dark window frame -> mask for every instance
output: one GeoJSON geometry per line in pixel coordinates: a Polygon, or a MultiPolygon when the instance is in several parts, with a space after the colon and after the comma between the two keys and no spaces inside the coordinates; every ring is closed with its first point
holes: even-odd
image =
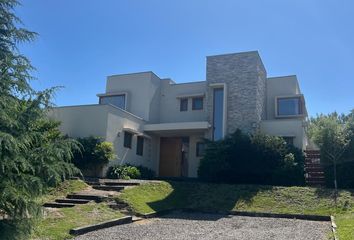
{"type": "Polygon", "coordinates": [[[124,141],[123,146],[126,148],[132,149],[130,148],[132,148],[132,144],[133,134],[130,132],[125,131],[124,134],[124,141]]]}
{"type": "Polygon", "coordinates": [[[196,145],[196,157],[203,157],[205,153],[205,143],[203,142],[197,142],[196,145]],[[202,152],[200,152],[201,150],[201,145],[203,145],[202,149],[203,148],[202,152]]]}
{"type": "Polygon", "coordinates": [[[204,98],[202,97],[193,97],[192,100],[192,110],[203,110],[204,108],[204,98]],[[201,100],[201,108],[197,108],[196,104],[195,103],[196,100],[201,100]]]}
{"type": "Polygon", "coordinates": [[[121,108],[121,107],[111,103],[114,106],[122,109],[125,110],[126,110],[127,106],[127,94],[123,93],[121,94],[116,94],[112,95],[100,96],[99,99],[99,104],[102,104],[102,99],[106,98],[117,97],[124,97],[124,104],[123,108],[121,108]]]}
{"type": "Polygon", "coordinates": [[[183,111],[188,111],[188,98],[181,98],[180,101],[180,109],[181,113],[183,111]],[[186,105],[183,105],[184,104],[186,105]]]}
{"type": "Polygon", "coordinates": [[[137,136],[137,143],[136,150],[136,154],[140,156],[143,156],[144,148],[144,137],[140,136],[137,136]]]}
{"type": "Polygon", "coordinates": [[[278,97],[277,100],[276,105],[277,103],[277,116],[279,117],[283,117],[300,116],[304,114],[303,111],[303,101],[301,97],[297,96],[293,97],[278,97]],[[290,99],[298,99],[298,105],[299,113],[297,114],[280,114],[280,104],[281,100],[287,100],[290,99]]]}

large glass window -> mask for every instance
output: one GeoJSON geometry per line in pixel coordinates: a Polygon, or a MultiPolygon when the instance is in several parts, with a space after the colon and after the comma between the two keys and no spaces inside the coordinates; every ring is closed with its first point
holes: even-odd
{"type": "Polygon", "coordinates": [[[218,140],[222,139],[223,135],[223,125],[224,105],[224,89],[222,88],[216,88],[214,89],[213,98],[213,138],[214,140],[218,140]]]}
{"type": "Polygon", "coordinates": [[[192,101],[192,110],[202,110],[203,108],[203,98],[201,97],[195,97],[197,98],[193,98],[192,101]]]}
{"type": "Polygon", "coordinates": [[[128,132],[124,132],[124,147],[127,148],[131,148],[132,146],[132,135],[133,137],[132,133],[128,132]]]}
{"type": "Polygon", "coordinates": [[[277,115],[280,116],[288,116],[301,115],[302,113],[301,97],[290,97],[288,98],[278,98],[277,101],[277,115]]]}
{"type": "Polygon", "coordinates": [[[136,154],[140,156],[143,156],[144,140],[144,138],[140,136],[138,136],[137,139],[137,145],[136,154]]]}
{"type": "Polygon", "coordinates": [[[108,96],[100,97],[100,104],[111,104],[115,106],[125,110],[125,100],[126,102],[125,95],[124,94],[120,95],[108,96]]]}
{"type": "Polygon", "coordinates": [[[180,99],[180,111],[187,111],[188,109],[188,98],[184,98],[180,99]]]}

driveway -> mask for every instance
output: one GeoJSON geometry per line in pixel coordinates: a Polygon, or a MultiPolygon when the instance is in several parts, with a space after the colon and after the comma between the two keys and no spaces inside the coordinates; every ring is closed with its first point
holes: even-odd
{"type": "Polygon", "coordinates": [[[158,239],[171,240],[187,240],[192,239],[215,240],[226,240],[231,239],[246,240],[284,240],[288,239],[297,240],[315,240],[326,239],[331,230],[329,222],[325,222],[285,219],[269,218],[247,217],[212,214],[190,213],[176,212],[164,216],[160,218],[148,219],[129,224],[122,225],[100,230],[82,235],[74,239],[79,240],[124,240],[132,239],[135,240],[154,240],[158,239]]]}

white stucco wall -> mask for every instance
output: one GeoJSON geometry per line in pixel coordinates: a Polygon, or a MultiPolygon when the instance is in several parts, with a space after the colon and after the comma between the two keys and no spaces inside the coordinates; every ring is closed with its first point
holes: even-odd
{"type": "Polygon", "coordinates": [[[207,121],[206,106],[206,99],[204,95],[203,110],[192,110],[192,97],[189,97],[188,102],[188,110],[180,112],[180,100],[179,96],[192,96],[195,94],[206,93],[206,81],[199,82],[195,82],[178,84],[170,84],[169,80],[165,80],[161,82],[160,113],[160,123],[182,122],[203,121],[207,121]]]}
{"type": "Polygon", "coordinates": [[[61,122],[60,129],[63,133],[68,135],[73,138],[93,136],[97,137],[101,137],[106,141],[113,142],[117,159],[110,162],[106,169],[110,166],[120,164],[129,163],[135,165],[142,165],[157,171],[156,154],[156,147],[153,147],[153,143],[154,139],[145,138],[144,143],[143,156],[136,155],[137,139],[137,135],[133,134],[132,145],[131,149],[123,147],[124,141],[124,129],[130,129],[142,133],[145,122],[141,119],[133,115],[118,108],[108,105],[85,105],[83,106],[75,106],[55,108],[49,112],[48,116],[61,122]]]}
{"type": "Polygon", "coordinates": [[[126,110],[142,118],[147,121],[158,122],[159,118],[158,112],[160,100],[160,80],[154,73],[150,72],[143,72],[141,73],[125,74],[119,75],[115,75],[107,77],[106,90],[106,94],[117,93],[123,92],[127,93],[127,108],[126,110]]]}
{"type": "Polygon", "coordinates": [[[197,142],[203,142],[203,136],[201,135],[193,135],[195,136],[190,136],[189,155],[188,169],[188,173],[189,177],[196,178],[198,177],[197,171],[198,171],[200,160],[203,157],[197,157],[196,154],[196,146],[197,142]]]}
{"type": "Polygon", "coordinates": [[[107,121],[107,109],[106,105],[82,105],[78,106],[58,107],[51,110],[48,114],[49,117],[61,122],[59,129],[64,134],[68,134],[69,136],[74,138],[90,136],[95,136],[104,138],[106,137],[107,121]]]}
{"type": "Polygon", "coordinates": [[[276,97],[281,96],[289,96],[294,95],[301,94],[298,83],[297,78],[294,74],[290,76],[278,77],[267,78],[266,83],[266,90],[267,94],[266,99],[267,99],[266,108],[266,119],[269,120],[275,119],[275,101],[276,97]]]}
{"type": "Polygon", "coordinates": [[[294,140],[294,146],[295,146],[301,149],[305,149],[307,144],[307,140],[305,130],[305,123],[303,120],[299,119],[279,119],[275,120],[266,120],[261,122],[261,126],[260,127],[262,132],[273,136],[290,137],[295,137],[294,140]]]}

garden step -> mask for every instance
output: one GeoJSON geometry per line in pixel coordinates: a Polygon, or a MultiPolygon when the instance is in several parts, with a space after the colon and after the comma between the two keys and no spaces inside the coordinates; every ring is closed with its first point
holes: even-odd
{"type": "Polygon", "coordinates": [[[105,199],[107,198],[107,197],[100,195],[83,194],[68,194],[67,197],[69,199],[78,199],[93,200],[97,202],[101,202],[105,199]]]}
{"type": "Polygon", "coordinates": [[[46,203],[42,206],[46,207],[57,208],[62,208],[73,207],[76,205],[72,203],[63,203],[53,202],[49,202],[47,203],[46,203]]]}
{"type": "Polygon", "coordinates": [[[305,153],[310,154],[318,154],[321,152],[318,150],[305,150],[305,153]]]}
{"type": "Polygon", "coordinates": [[[103,182],[104,185],[111,186],[133,186],[140,185],[140,183],[138,182],[112,182],[107,181],[103,182]]]}
{"type": "Polygon", "coordinates": [[[56,199],[55,202],[60,203],[65,203],[80,204],[85,204],[90,202],[92,200],[80,199],[56,199]]]}
{"type": "Polygon", "coordinates": [[[317,180],[316,181],[312,180],[314,181],[307,181],[306,180],[307,184],[312,185],[324,185],[325,183],[325,181],[321,181],[317,180]]]}
{"type": "Polygon", "coordinates": [[[307,164],[306,166],[305,164],[305,169],[317,168],[315,169],[320,168],[323,170],[323,166],[318,164],[307,164]]]}
{"type": "Polygon", "coordinates": [[[308,179],[317,178],[324,178],[326,177],[322,174],[318,174],[308,173],[307,176],[308,179]]]}
{"type": "Polygon", "coordinates": [[[313,177],[315,176],[310,176],[306,179],[309,181],[313,181],[311,180],[315,181],[319,180],[320,181],[324,181],[325,177],[323,176],[319,176],[313,177]]]}
{"type": "Polygon", "coordinates": [[[109,207],[115,210],[119,210],[126,209],[128,206],[128,204],[118,203],[111,203],[107,205],[109,206],[109,207]]]}
{"type": "Polygon", "coordinates": [[[112,191],[120,191],[124,189],[124,186],[120,186],[114,185],[116,186],[100,185],[92,185],[92,189],[93,188],[97,190],[112,191]]]}

